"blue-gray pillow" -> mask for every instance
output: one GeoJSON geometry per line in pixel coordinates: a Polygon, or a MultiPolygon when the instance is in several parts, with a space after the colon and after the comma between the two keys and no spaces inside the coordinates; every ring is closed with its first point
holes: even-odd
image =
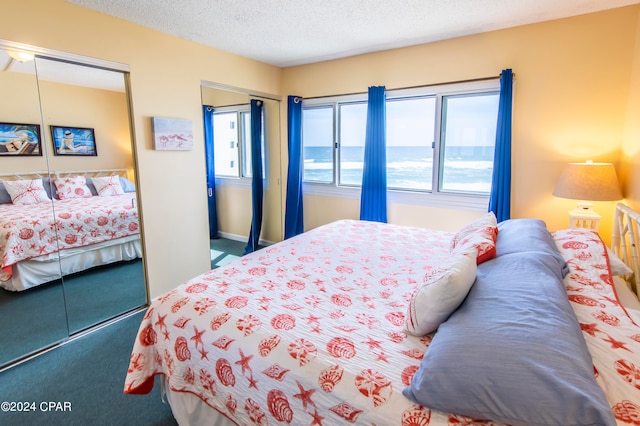
{"type": "Polygon", "coordinates": [[[93,196],[98,196],[98,192],[91,178],[86,178],[86,184],[90,191],[92,195],[93,196]]]}
{"type": "Polygon", "coordinates": [[[54,183],[54,180],[50,178],[44,178],[42,179],[43,183],[43,186],[47,195],[50,199],[59,199],[57,192],[57,189],[54,183]]]}
{"type": "Polygon", "coordinates": [[[496,244],[496,256],[500,256],[513,253],[530,252],[543,252],[552,254],[563,269],[563,277],[570,271],[563,257],[558,251],[552,236],[548,230],[544,221],[536,219],[522,218],[524,219],[509,219],[498,224],[498,236],[496,244]]]}
{"type": "Polygon", "coordinates": [[[125,193],[134,192],[135,192],[135,184],[129,180],[121,176],[120,177],[120,182],[123,189],[125,193]]]}
{"type": "Polygon", "coordinates": [[[576,317],[568,301],[562,280],[562,271],[552,254],[540,252],[524,252],[503,255],[478,266],[476,281],[464,302],[439,328],[409,386],[402,393],[414,402],[436,410],[516,425],[615,425],[615,420],[604,394],[594,378],[593,364],[576,317]]]}
{"type": "Polygon", "coordinates": [[[3,183],[0,182],[0,204],[12,204],[12,200],[10,195],[6,189],[3,183]]]}

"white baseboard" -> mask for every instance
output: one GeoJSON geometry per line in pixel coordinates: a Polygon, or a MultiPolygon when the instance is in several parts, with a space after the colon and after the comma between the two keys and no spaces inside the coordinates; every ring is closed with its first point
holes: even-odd
{"type": "MultiPolygon", "coordinates": [[[[220,237],[236,241],[247,242],[249,237],[241,235],[235,234],[219,231],[218,233],[220,237]]],[[[260,245],[267,246],[274,244],[274,242],[269,241],[261,239],[260,238],[259,243],[260,245]]]]}

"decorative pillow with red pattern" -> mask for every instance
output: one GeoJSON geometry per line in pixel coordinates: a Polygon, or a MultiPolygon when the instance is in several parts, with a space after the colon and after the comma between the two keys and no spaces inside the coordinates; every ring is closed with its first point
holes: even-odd
{"type": "Polygon", "coordinates": [[[36,179],[28,180],[24,180],[4,181],[4,185],[11,198],[13,204],[34,204],[42,202],[48,202],[50,201],[45,190],[41,179],[36,179]]]}
{"type": "Polygon", "coordinates": [[[433,332],[458,308],[467,295],[475,280],[477,268],[475,250],[468,253],[457,252],[429,271],[425,275],[423,283],[412,297],[408,307],[405,322],[405,331],[416,336],[423,336],[433,332]]]}
{"type": "Polygon", "coordinates": [[[459,251],[465,252],[474,247],[477,252],[477,263],[478,265],[488,260],[493,259],[496,255],[496,244],[498,233],[497,221],[493,212],[490,212],[471,222],[455,234],[451,242],[450,252],[459,251]]]}
{"type": "Polygon", "coordinates": [[[86,178],[83,176],[69,176],[62,178],[55,178],[54,181],[59,199],[62,200],[77,198],[88,198],[92,196],[91,192],[86,182],[86,178]]]}
{"type": "Polygon", "coordinates": [[[125,194],[121,184],[118,176],[110,176],[106,177],[96,177],[91,179],[97,191],[99,196],[109,196],[120,195],[125,194]]]}

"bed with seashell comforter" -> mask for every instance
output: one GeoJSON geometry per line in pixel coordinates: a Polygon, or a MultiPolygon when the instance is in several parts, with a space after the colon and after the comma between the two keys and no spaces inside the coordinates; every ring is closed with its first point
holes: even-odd
{"type": "Polygon", "coordinates": [[[60,172],[56,178],[50,178],[47,173],[33,173],[17,175],[0,175],[0,287],[9,291],[18,292],[56,280],[61,276],[122,260],[131,260],[142,257],[138,213],[135,204],[135,186],[127,178],[127,169],[111,169],[76,172],[60,172]],[[82,179],[82,185],[85,189],[74,187],[73,195],[61,196],[54,183],[82,179]],[[103,187],[103,195],[99,195],[94,182],[113,178],[120,189],[113,192],[107,186],[103,187]],[[28,202],[19,203],[10,199],[6,188],[12,181],[18,196],[29,193],[28,202]],[[126,183],[123,188],[120,179],[126,183]],[[26,175],[31,179],[23,179],[26,175]]]}
{"type": "Polygon", "coordinates": [[[456,233],[362,221],[340,220],[268,247],[188,281],[153,301],[142,322],[132,352],[123,392],[130,394],[149,393],[158,375],[179,424],[300,425],[601,424],[640,425],[640,329],[619,301],[613,283],[608,252],[596,232],[578,229],[549,232],[541,220],[510,220],[497,225],[489,213],[456,233]]]}

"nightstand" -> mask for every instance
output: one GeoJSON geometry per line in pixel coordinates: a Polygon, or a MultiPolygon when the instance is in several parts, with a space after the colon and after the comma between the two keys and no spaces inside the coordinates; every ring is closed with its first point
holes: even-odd
{"type": "Polygon", "coordinates": [[[576,209],[570,211],[569,214],[570,221],[569,226],[571,228],[584,228],[596,231],[597,232],[599,228],[599,224],[602,217],[591,209],[576,208],[576,209]]]}

